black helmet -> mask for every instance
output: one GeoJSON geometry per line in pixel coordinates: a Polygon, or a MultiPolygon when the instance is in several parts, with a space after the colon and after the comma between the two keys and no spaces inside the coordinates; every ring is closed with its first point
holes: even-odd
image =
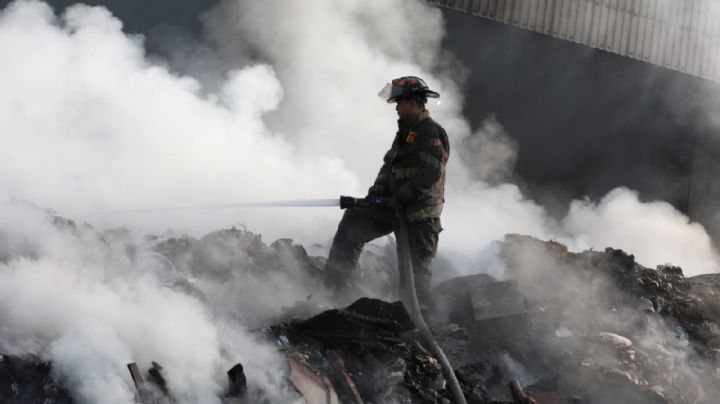
{"type": "Polygon", "coordinates": [[[382,89],[378,95],[389,103],[396,102],[398,98],[417,98],[425,102],[427,98],[439,98],[439,93],[432,91],[424,81],[418,77],[412,76],[403,76],[405,77],[398,78],[389,83],[382,89]]]}

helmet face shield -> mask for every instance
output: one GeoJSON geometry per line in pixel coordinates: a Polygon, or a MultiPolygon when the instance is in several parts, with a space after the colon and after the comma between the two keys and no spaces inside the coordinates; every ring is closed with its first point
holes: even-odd
{"type": "Polygon", "coordinates": [[[403,95],[405,93],[406,89],[402,87],[397,86],[392,83],[387,83],[378,94],[379,97],[388,103],[392,103],[396,102],[396,98],[403,95]]]}

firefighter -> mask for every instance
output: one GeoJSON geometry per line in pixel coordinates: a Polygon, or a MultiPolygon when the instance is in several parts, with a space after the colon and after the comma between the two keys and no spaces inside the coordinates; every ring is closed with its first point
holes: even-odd
{"type": "Polygon", "coordinates": [[[346,210],[336,232],[325,268],[325,285],[341,297],[348,289],[352,271],[356,265],[365,243],[394,231],[396,226],[396,212],[399,208],[406,215],[416,291],[421,306],[428,310],[432,304],[430,295],[431,275],[431,262],[437,251],[438,236],[442,229],[440,219],[444,201],[445,169],[449,154],[449,142],[445,130],[431,118],[425,106],[429,98],[438,98],[440,94],[431,90],[422,79],[411,75],[393,80],[378,94],[389,103],[395,103],[398,116],[398,129],[390,149],[384,156],[383,163],[375,180],[368,192],[368,197],[388,199],[387,206],[358,206],[346,210]]]}

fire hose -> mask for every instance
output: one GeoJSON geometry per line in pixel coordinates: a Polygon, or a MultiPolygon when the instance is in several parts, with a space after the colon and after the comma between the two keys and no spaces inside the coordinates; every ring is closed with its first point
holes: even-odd
{"type": "MultiPolygon", "coordinates": [[[[412,320],[419,331],[423,339],[438,360],[440,364],[455,402],[461,404],[467,403],[453,368],[428,326],[423,317],[420,307],[414,283],[414,274],[411,256],[407,221],[404,208],[400,207],[396,209],[397,226],[395,231],[398,248],[398,261],[404,283],[401,287],[401,299],[408,310],[412,320]]],[[[356,198],[344,196],[339,200],[341,209],[357,206],[373,206],[386,207],[388,202],[387,198],[378,197],[372,198],[356,198]]]]}

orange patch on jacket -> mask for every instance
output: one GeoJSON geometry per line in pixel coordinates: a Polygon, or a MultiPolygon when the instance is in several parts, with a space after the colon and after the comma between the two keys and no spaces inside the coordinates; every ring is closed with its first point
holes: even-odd
{"type": "Polygon", "coordinates": [[[410,131],[405,139],[406,143],[413,144],[415,141],[418,133],[410,131]]]}

